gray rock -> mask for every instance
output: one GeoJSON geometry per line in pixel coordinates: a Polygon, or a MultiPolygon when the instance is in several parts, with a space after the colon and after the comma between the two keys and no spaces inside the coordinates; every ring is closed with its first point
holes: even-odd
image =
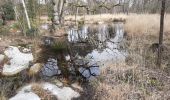
{"type": "Polygon", "coordinates": [[[93,79],[95,76],[99,76],[100,74],[100,70],[98,66],[91,66],[88,68],[81,67],[80,66],[79,71],[83,77],[84,77],[89,80],[93,79]]]}
{"type": "Polygon", "coordinates": [[[41,71],[43,76],[49,77],[61,74],[61,72],[58,67],[57,64],[57,60],[50,58],[49,57],[48,61],[43,67],[41,71]]]}
{"type": "Polygon", "coordinates": [[[85,78],[89,78],[91,75],[89,70],[82,67],[79,69],[79,71],[85,78]]]}
{"type": "Polygon", "coordinates": [[[89,68],[92,75],[96,76],[100,75],[100,71],[99,67],[91,67],[89,68]]]}

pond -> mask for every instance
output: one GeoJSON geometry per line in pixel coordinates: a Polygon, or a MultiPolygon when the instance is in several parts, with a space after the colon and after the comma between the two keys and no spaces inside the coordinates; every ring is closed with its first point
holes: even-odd
{"type": "Polygon", "coordinates": [[[118,23],[106,24],[97,24],[85,25],[78,28],[79,29],[74,28],[70,28],[68,32],[68,40],[70,44],[72,47],[73,54],[77,54],[81,56],[82,56],[90,61],[90,63],[99,62],[97,63],[102,64],[106,62],[115,62],[124,61],[127,53],[123,50],[122,46],[124,38],[124,23],[120,22],[116,22],[118,23]]]}

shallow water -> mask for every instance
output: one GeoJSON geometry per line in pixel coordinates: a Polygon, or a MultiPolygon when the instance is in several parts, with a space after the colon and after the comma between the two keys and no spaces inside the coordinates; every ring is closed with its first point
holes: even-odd
{"type": "Polygon", "coordinates": [[[83,51],[77,51],[78,54],[81,55],[81,52],[85,52],[87,50],[91,49],[91,51],[86,53],[84,57],[90,60],[88,61],[91,63],[97,62],[101,64],[105,63],[107,61],[115,62],[124,61],[126,53],[122,50],[120,49],[120,45],[122,42],[124,38],[124,24],[122,23],[114,23],[109,25],[105,24],[101,24],[97,25],[94,27],[94,25],[85,25],[80,28],[77,30],[73,28],[71,28],[68,32],[68,41],[74,45],[76,45],[83,42],[84,44],[89,45],[90,43],[91,48],[87,48],[83,51]]]}

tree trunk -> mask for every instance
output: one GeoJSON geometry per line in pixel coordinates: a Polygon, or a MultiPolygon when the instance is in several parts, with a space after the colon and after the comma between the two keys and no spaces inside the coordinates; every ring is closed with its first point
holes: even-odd
{"type": "Polygon", "coordinates": [[[61,25],[62,24],[63,16],[63,12],[64,8],[65,0],[54,0],[55,5],[54,6],[54,17],[55,15],[54,19],[56,23],[55,24],[61,25]]]}
{"type": "Polygon", "coordinates": [[[26,1],[22,0],[22,2],[24,9],[25,13],[28,26],[29,29],[31,29],[31,26],[30,21],[28,15],[28,13],[26,7],[25,2],[26,1]]]}
{"type": "Polygon", "coordinates": [[[158,59],[157,64],[158,62],[158,67],[161,67],[162,53],[163,37],[164,27],[164,20],[165,10],[165,6],[166,0],[162,0],[161,14],[160,23],[160,27],[159,40],[158,54],[158,59]]]}

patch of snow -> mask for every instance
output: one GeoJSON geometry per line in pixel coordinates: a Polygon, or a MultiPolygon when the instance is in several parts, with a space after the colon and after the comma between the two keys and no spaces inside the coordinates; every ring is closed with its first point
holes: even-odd
{"type": "Polygon", "coordinates": [[[4,52],[4,53],[10,60],[10,64],[5,64],[3,67],[3,73],[1,74],[6,75],[12,75],[16,74],[25,69],[28,68],[29,62],[32,61],[33,61],[33,57],[32,53],[24,53],[20,52],[18,48],[13,46],[11,46],[7,48],[4,52]]]}
{"type": "MultiPolygon", "coordinates": [[[[69,87],[67,87],[59,88],[58,86],[48,83],[41,83],[40,86],[45,90],[47,90],[58,98],[58,100],[73,100],[71,99],[76,98],[80,96],[80,94],[69,87]]],[[[8,100],[41,100],[41,98],[31,90],[31,89],[33,85],[34,84],[29,84],[31,85],[28,85],[22,88],[18,93],[18,94],[8,100]]]]}
{"type": "Polygon", "coordinates": [[[43,83],[43,89],[50,91],[53,95],[58,96],[56,97],[60,100],[73,100],[71,99],[76,98],[80,96],[80,94],[79,93],[74,91],[74,90],[69,87],[66,87],[60,88],[55,85],[49,83],[45,83],[44,85],[43,83]]]}
{"type": "Polygon", "coordinates": [[[15,96],[9,99],[10,100],[41,100],[39,96],[37,94],[33,93],[33,91],[31,89],[32,85],[28,85],[24,87],[15,95],[15,96]]]}
{"type": "Polygon", "coordinates": [[[14,98],[8,99],[11,100],[42,100],[38,97],[39,96],[34,93],[30,92],[26,93],[20,93],[13,97],[14,98]]]}

